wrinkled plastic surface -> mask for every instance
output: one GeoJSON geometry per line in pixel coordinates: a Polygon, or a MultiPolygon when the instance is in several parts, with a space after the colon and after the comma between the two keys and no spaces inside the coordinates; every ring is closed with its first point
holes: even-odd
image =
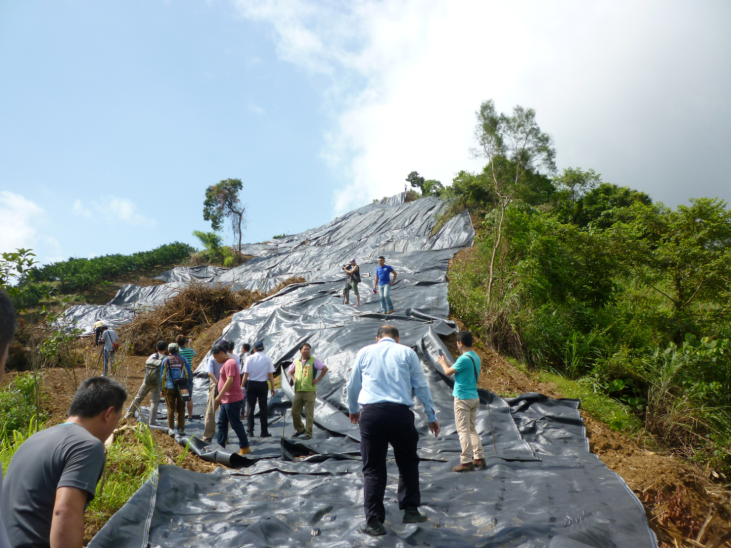
{"type": "Polygon", "coordinates": [[[267,353],[280,368],[291,363],[303,341],[310,342],[314,354],[330,368],[318,387],[313,439],[295,438],[288,410],[292,391],[285,372],[282,387],[270,401],[268,420],[271,438],[250,438],[252,454],[239,458],[237,437],[230,431],[228,447],[200,442],[208,381],[202,364],[198,369],[193,393],[195,421],[186,424],[186,434],[175,438],[202,458],[232,468],[205,475],[165,466],[115,515],[94,539],[89,547],[200,546],[447,546],[656,547],[640,503],[620,478],[589,452],[576,400],[550,400],[535,393],[508,400],[482,390],[476,425],[487,455],[488,469],[464,474],[453,473],[450,468],[459,462],[460,448],[453,415],[452,380],[443,375],[435,360],[440,349],[451,358],[441,338],[457,331],[448,317],[446,269],[456,250],[471,244],[474,234],[466,213],[451,219],[435,236],[430,235],[442,203],[431,197],[406,205],[398,196],[383,203],[375,203],[305,233],[260,245],[259,257],[210,279],[212,283],[231,283],[250,288],[274,287],[280,280],[298,274],[308,281],[293,285],[235,315],[224,336],[238,345],[263,339],[267,353]],[[430,521],[409,525],[402,524],[396,501],[397,470],[389,452],[389,483],[386,495],[388,536],[373,540],[356,531],[364,516],[358,427],[348,421],[344,387],[357,350],[374,342],[377,329],[386,322],[398,326],[402,343],[415,349],[434,399],[442,431],[438,439],[429,434],[426,418],[418,400],[414,409],[419,441],[422,505],[430,521]],[[399,274],[392,291],[396,314],[380,314],[378,299],[371,291],[376,259],[382,253],[399,274]],[[343,275],[340,266],[357,257],[363,276],[360,308],[342,304],[343,275]]]}

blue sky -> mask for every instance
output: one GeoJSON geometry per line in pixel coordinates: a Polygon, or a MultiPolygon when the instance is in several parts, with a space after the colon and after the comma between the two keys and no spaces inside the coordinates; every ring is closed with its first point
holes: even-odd
{"type": "Polygon", "coordinates": [[[475,111],[481,102],[492,97],[502,111],[519,104],[537,109],[541,128],[555,136],[559,167],[594,168],[608,181],[637,188],[672,206],[692,196],[718,196],[731,201],[731,181],[726,167],[731,87],[731,5],[720,1],[578,2],[422,2],[415,0],[333,2],[220,0],[93,2],[23,0],[0,5],[0,251],[32,246],[42,261],[145,250],[176,240],[196,243],[190,232],[209,229],[201,214],[205,187],[227,177],[242,179],[249,212],[245,241],[263,241],[280,232],[294,233],[325,223],[347,210],[402,190],[406,173],[413,170],[448,183],[459,169],[478,170],[482,162],[470,155],[475,111]]]}

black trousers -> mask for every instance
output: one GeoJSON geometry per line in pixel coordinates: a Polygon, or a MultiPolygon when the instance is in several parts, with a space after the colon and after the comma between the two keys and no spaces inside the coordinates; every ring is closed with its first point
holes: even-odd
{"type": "Polygon", "coordinates": [[[253,436],[254,428],[254,410],[258,400],[259,405],[260,415],[261,435],[268,434],[268,422],[267,399],[269,390],[267,381],[253,381],[249,380],[247,384],[247,393],[246,395],[248,407],[247,416],[249,436],[253,436]]]}
{"type": "Polygon", "coordinates": [[[102,333],[102,328],[96,328],[95,331],[95,346],[98,346],[100,337],[102,333]]]}
{"type": "Polygon", "coordinates": [[[383,502],[387,481],[386,457],[389,443],[393,447],[395,459],[399,472],[398,493],[399,509],[403,510],[410,507],[418,507],[420,503],[419,479],[417,445],[419,437],[414,425],[414,414],[406,405],[391,403],[377,403],[364,406],[361,411],[360,427],[364,482],[364,506],[366,519],[377,517],[381,522],[385,522],[385,508],[383,502]]]}

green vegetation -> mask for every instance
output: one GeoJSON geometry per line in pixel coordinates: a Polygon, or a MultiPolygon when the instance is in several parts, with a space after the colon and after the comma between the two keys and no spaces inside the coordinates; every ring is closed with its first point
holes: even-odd
{"type": "Polygon", "coordinates": [[[27,424],[23,429],[6,430],[0,431],[0,463],[1,461],[4,475],[7,471],[8,467],[13,456],[22,443],[34,434],[45,428],[45,423],[37,421],[35,415],[30,415],[27,420],[27,424]]]}
{"type": "Polygon", "coordinates": [[[2,443],[7,442],[8,436],[17,431],[22,433],[26,431],[30,425],[37,425],[37,421],[44,422],[47,418],[40,407],[40,393],[38,386],[40,379],[30,373],[17,375],[14,380],[0,391],[0,434],[3,438],[2,443]]]}
{"type": "Polygon", "coordinates": [[[286,233],[280,233],[282,234],[275,235],[274,234],[273,239],[280,239],[284,238],[288,236],[286,233]]]}
{"type": "Polygon", "coordinates": [[[406,181],[410,184],[412,188],[419,190],[422,197],[431,195],[432,196],[439,196],[445,190],[441,182],[437,180],[427,180],[415,171],[413,171],[406,177],[406,181]]]}
{"type": "MultiPolygon", "coordinates": [[[[173,265],[187,259],[194,250],[190,245],[176,242],[145,252],[140,252],[129,255],[114,254],[90,259],[76,258],[39,267],[33,262],[30,266],[23,269],[17,279],[14,300],[18,308],[35,306],[50,292],[57,292],[61,294],[67,294],[97,285],[112,277],[141,271],[159,266],[173,265]]],[[[5,253],[0,264],[0,271],[14,270],[18,271],[19,258],[6,257],[5,253]]],[[[0,287],[7,288],[10,282],[6,275],[0,281],[0,287]]],[[[33,254],[26,252],[26,260],[33,254]]],[[[28,251],[19,249],[17,254],[28,251]]]]}
{"type": "Polygon", "coordinates": [[[87,519],[92,522],[106,522],[110,516],[120,509],[157,469],[159,465],[164,464],[164,455],[147,425],[143,423],[138,423],[135,428],[123,432],[115,438],[115,442],[107,450],[106,468],[102,479],[97,486],[95,498],[89,506],[87,513],[87,519]]]}
{"type": "Polygon", "coordinates": [[[477,137],[488,163],[481,173],[460,172],[440,196],[449,202],[447,217],[467,209],[476,221],[477,236],[474,248],[450,269],[449,301],[454,314],[504,354],[525,361],[530,367],[546,371],[567,397],[581,397],[587,411],[617,429],[632,431],[642,426],[660,442],[695,461],[731,470],[731,305],[731,212],[724,201],[708,198],[695,199],[674,209],[655,203],[646,194],[602,181],[599,173],[574,167],[555,174],[553,141],[536,124],[534,111],[517,107],[511,115],[497,113],[489,101],[478,112],[477,137]]]}
{"type": "Polygon", "coordinates": [[[223,245],[223,240],[221,236],[214,232],[193,231],[193,235],[198,239],[204,247],[204,250],[196,254],[196,262],[201,262],[208,264],[222,265],[228,267],[236,266],[240,262],[237,262],[235,252],[228,247],[223,245]]]}

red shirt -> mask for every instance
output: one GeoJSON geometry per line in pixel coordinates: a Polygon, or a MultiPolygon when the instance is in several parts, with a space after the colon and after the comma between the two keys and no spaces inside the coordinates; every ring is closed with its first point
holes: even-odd
{"type": "Polygon", "coordinates": [[[233,378],[233,382],[226,393],[221,398],[221,404],[227,404],[240,401],[244,399],[244,395],[241,386],[241,378],[238,366],[234,359],[229,359],[221,366],[220,375],[218,383],[218,390],[220,393],[223,389],[224,385],[229,377],[233,378]]]}

